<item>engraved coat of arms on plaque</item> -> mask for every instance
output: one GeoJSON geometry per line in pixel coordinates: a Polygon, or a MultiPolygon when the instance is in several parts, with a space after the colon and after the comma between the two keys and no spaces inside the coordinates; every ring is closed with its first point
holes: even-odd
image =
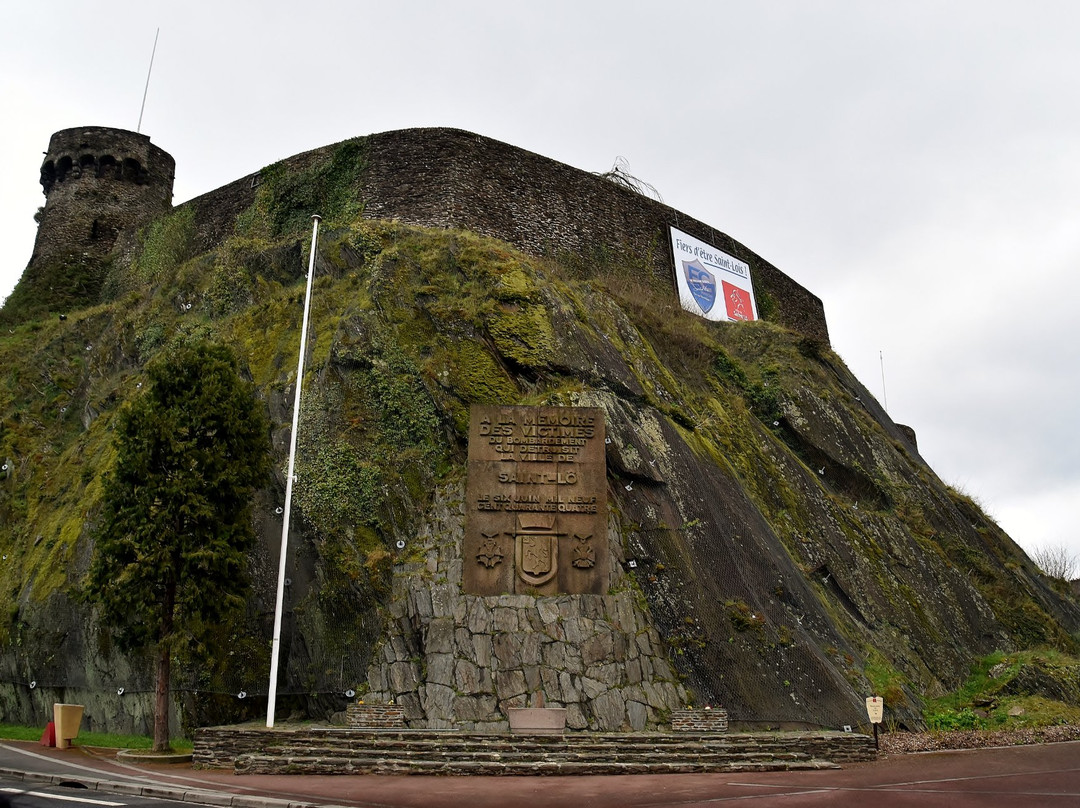
{"type": "Polygon", "coordinates": [[[463,588],[471,594],[535,593],[540,594],[605,593],[609,568],[606,518],[606,468],[603,411],[596,408],[548,407],[506,407],[473,405],[470,424],[463,588]]]}

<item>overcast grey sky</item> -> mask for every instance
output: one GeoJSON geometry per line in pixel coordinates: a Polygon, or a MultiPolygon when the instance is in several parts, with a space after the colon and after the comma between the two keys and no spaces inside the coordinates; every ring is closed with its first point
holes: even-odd
{"type": "Polygon", "coordinates": [[[455,126],[499,139],[587,170],[607,170],[618,155],[669,204],[739,239],[823,299],[835,349],[898,421],[916,428],[922,453],[943,479],[975,496],[1022,546],[1067,545],[1080,554],[1074,509],[1080,502],[1080,431],[1076,425],[1080,323],[1080,4],[1070,2],[746,0],[561,2],[322,2],[89,2],[39,0],[5,6],[0,34],[3,177],[0,202],[0,298],[13,288],[31,253],[41,157],[52,131],[84,124],[135,129],[156,27],[162,28],[142,130],[177,160],[176,203],[298,152],[358,135],[412,126],[455,126]]]}

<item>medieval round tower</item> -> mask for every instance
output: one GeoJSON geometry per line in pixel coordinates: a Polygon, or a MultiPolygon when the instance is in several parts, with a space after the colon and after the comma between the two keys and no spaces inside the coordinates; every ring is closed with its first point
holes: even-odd
{"type": "Polygon", "coordinates": [[[41,169],[40,180],[47,200],[37,216],[39,227],[31,259],[9,302],[27,303],[32,310],[60,309],[96,303],[108,262],[129,251],[138,228],[171,208],[175,161],[170,155],[150,142],[149,136],[120,129],[101,127],[78,127],[53,133],[41,169]]]}
{"type": "Polygon", "coordinates": [[[171,205],[175,161],[169,154],[151,143],[147,135],[106,127],[83,127],[63,130],[52,136],[41,171],[41,182],[46,197],[31,263],[47,261],[73,251],[104,257],[112,251],[120,235],[167,211],[171,205]]]}

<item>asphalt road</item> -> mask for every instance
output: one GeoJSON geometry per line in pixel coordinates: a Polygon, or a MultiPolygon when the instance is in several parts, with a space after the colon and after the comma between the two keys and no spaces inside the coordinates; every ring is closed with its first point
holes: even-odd
{"type": "MultiPolygon", "coordinates": [[[[193,771],[187,766],[137,766],[119,763],[102,750],[49,750],[30,744],[4,742],[0,744],[0,776],[26,776],[87,784],[89,788],[78,794],[97,799],[160,797],[234,808],[295,808],[334,805],[356,808],[406,806],[418,808],[500,808],[507,806],[594,808],[687,808],[735,803],[750,808],[840,806],[986,808],[1080,806],[1080,742],[897,756],[840,770],[692,775],[501,777],[236,775],[226,772],[193,771]]],[[[94,808],[93,804],[53,803],[48,808],[94,808]]],[[[18,787],[40,791],[40,786],[24,780],[18,787]]]]}
{"type": "Polygon", "coordinates": [[[41,783],[33,783],[0,777],[0,807],[5,808],[162,808],[175,805],[175,801],[136,796],[120,796],[89,790],[83,787],[65,786],[41,783]]]}

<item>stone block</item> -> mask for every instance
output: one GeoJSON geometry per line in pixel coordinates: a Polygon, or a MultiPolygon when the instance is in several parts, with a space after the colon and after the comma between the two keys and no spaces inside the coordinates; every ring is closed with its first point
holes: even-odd
{"type": "MultiPolygon", "coordinates": [[[[448,583],[460,587],[463,575],[463,561],[458,557],[447,562],[443,569],[445,569],[448,583]]],[[[455,610],[458,608],[455,604],[455,610]]]]}
{"type": "Polygon", "coordinates": [[[396,662],[389,667],[389,680],[391,689],[398,693],[406,693],[417,689],[419,679],[415,665],[410,662],[396,662]]]}
{"type": "Polygon", "coordinates": [[[564,668],[568,673],[580,675],[584,672],[584,667],[580,653],[577,648],[569,644],[564,645],[564,668]]]}
{"type": "Polygon", "coordinates": [[[631,731],[640,732],[646,728],[648,717],[646,706],[639,701],[628,700],[626,704],[627,717],[631,731]]]}
{"type": "Polygon", "coordinates": [[[654,678],[662,680],[674,680],[675,676],[667,660],[659,657],[654,657],[652,661],[652,669],[654,678]]]}
{"type": "Polygon", "coordinates": [[[522,670],[508,670],[495,673],[495,684],[496,694],[501,703],[526,693],[527,689],[525,678],[522,670]]]}
{"type": "Polygon", "coordinates": [[[424,712],[421,706],[419,695],[415,692],[410,692],[401,694],[396,699],[396,703],[403,708],[407,722],[418,722],[424,719],[424,712]]]}
{"type": "Polygon", "coordinates": [[[578,617],[580,614],[576,601],[569,596],[563,596],[557,599],[556,604],[559,614],[564,620],[578,617]]]}
{"type": "Polygon", "coordinates": [[[625,702],[619,691],[611,690],[602,694],[591,702],[591,707],[597,730],[608,732],[619,731],[625,724],[625,702]]]}
{"type": "Polygon", "coordinates": [[[627,702],[636,701],[642,703],[643,705],[647,703],[647,697],[642,685],[630,685],[621,689],[622,696],[627,702]]]}
{"type": "Polygon", "coordinates": [[[435,720],[450,721],[453,716],[452,710],[455,697],[453,689],[445,685],[429,683],[420,688],[421,705],[429,722],[428,726],[434,728],[430,721],[435,720]]]}
{"type": "Polygon", "coordinates": [[[539,665],[524,665],[523,672],[528,692],[535,693],[542,690],[542,682],[539,665]]]}
{"type": "Polygon", "coordinates": [[[560,618],[559,610],[556,604],[550,599],[539,599],[536,603],[537,614],[544,625],[550,625],[556,623],[560,618]]]}
{"type": "Polygon", "coordinates": [[[559,672],[559,682],[561,693],[561,700],[566,703],[582,701],[580,681],[565,671],[559,672]]]}
{"type": "Polygon", "coordinates": [[[520,625],[517,610],[512,608],[498,607],[493,611],[493,631],[496,632],[514,633],[520,631],[520,625]]]}
{"type": "Polygon", "coordinates": [[[461,597],[456,587],[448,583],[435,584],[431,589],[431,600],[433,613],[435,617],[452,617],[457,600],[461,597]]]}
{"type": "Polygon", "coordinates": [[[451,617],[438,617],[430,621],[426,628],[426,636],[424,649],[426,653],[452,653],[454,641],[454,631],[455,627],[451,617]]]}
{"type": "Polygon", "coordinates": [[[648,631],[638,633],[635,637],[635,641],[641,654],[647,656],[652,656],[654,652],[654,647],[648,631]]]}
{"type": "Polygon", "coordinates": [[[497,704],[495,698],[490,695],[478,695],[476,696],[460,696],[455,699],[453,706],[453,713],[456,720],[462,722],[488,722],[501,719],[497,712],[497,704]]]}
{"type": "Polygon", "coordinates": [[[468,694],[474,694],[480,692],[481,674],[481,670],[479,666],[469,660],[459,659],[455,661],[454,678],[454,685],[461,693],[468,694]]]}
{"type": "Polygon", "coordinates": [[[606,606],[609,600],[608,596],[593,594],[584,594],[579,596],[579,610],[581,615],[586,618],[594,621],[605,620],[606,606]]]}
{"type": "Polygon", "coordinates": [[[683,705],[689,700],[686,692],[682,685],[670,682],[661,682],[659,686],[661,690],[665,695],[667,705],[683,705]]]}
{"type": "Polygon", "coordinates": [[[636,608],[631,598],[629,593],[622,593],[617,606],[615,623],[623,631],[629,634],[633,634],[637,632],[639,625],[636,608]]]}
{"type": "Polygon", "coordinates": [[[566,660],[565,647],[562,643],[556,642],[552,642],[542,647],[542,660],[543,664],[551,668],[560,669],[564,668],[566,660]]]}
{"type": "Polygon", "coordinates": [[[584,676],[581,679],[581,690],[586,700],[593,700],[603,693],[610,689],[610,685],[604,683],[604,682],[584,676]]]}
{"type": "Polygon", "coordinates": [[[430,683],[435,683],[452,687],[455,683],[455,660],[452,654],[446,653],[444,654],[429,654],[426,658],[426,680],[430,683]]]}
{"type": "Polygon", "coordinates": [[[395,633],[390,637],[390,641],[384,648],[387,652],[387,661],[392,662],[399,662],[407,660],[413,655],[405,642],[404,638],[401,634],[395,633]]]}
{"type": "Polygon", "coordinates": [[[511,709],[523,708],[529,706],[529,699],[525,694],[521,694],[504,700],[499,700],[498,705],[499,711],[505,715],[511,709]]]}
{"type": "Polygon", "coordinates": [[[422,619],[429,619],[434,616],[430,591],[425,587],[410,590],[410,599],[413,613],[422,619]]]}
{"type": "Polygon", "coordinates": [[[544,625],[544,634],[553,641],[558,642],[565,642],[565,632],[561,620],[544,625]]]}
{"type": "Polygon", "coordinates": [[[624,662],[627,658],[627,654],[630,644],[631,644],[626,634],[619,632],[615,632],[611,635],[612,639],[612,659],[618,662],[624,662]]]}
{"type": "Polygon", "coordinates": [[[389,606],[389,612],[390,618],[394,621],[396,621],[407,616],[407,601],[399,597],[395,597],[391,602],[389,606]]]}
{"type": "Polygon", "coordinates": [[[566,724],[568,728],[576,730],[584,730],[588,728],[589,724],[580,704],[566,704],[567,713],[566,714],[566,724]]]}
{"type": "Polygon", "coordinates": [[[543,666],[540,670],[540,677],[543,690],[551,700],[562,702],[566,701],[563,689],[560,682],[559,672],[552,668],[543,666]]]}
{"type": "Polygon", "coordinates": [[[387,665],[381,664],[370,664],[367,671],[367,683],[370,690],[374,690],[381,691],[387,689],[387,665]]]}
{"type": "Polygon", "coordinates": [[[613,643],[611,634],[607,632],[602,632],[592,636],[581,645],[581,653],[582,661],[586,668],[602,661],[613,659],[613,643]]]}
{"type": "Polygon", "coordinates": [[[493,639],[493,648],[494,654],[499,663],[499,667],[503,669],[518,667],[522,664],[522,639],[517,634],[496,634],[493,639]]]}
{"type": "Polygon", "coordinates": [[[624,682],[625,668],[617,663],[608,663],[594,665],[585,669],[584,675],[597,680],[603,683],[609,688],[622,686],[624,682]]]}
{"type": "Polygon", "coordinates": [[[474,634],[483,634],[490,633],[492,629],[492,620],[491,613],[484,603],[482,598],[478,597],[472,597],[468,599],[471,601],[468,614],[468,629],[474,634]]]}
{"type": "Polygon", "coordinates": [[[642,688],[645,694],[646,703],[656,709],[673,708],[677,708],[683,705],[679,703],[672,703],[668,701],[667,694],[658,684],[652,681],[647,681],[642,683],[642,688]]]}
{"type": "Polygon", "coordinates": [[[541,635],[534,633],[529,633],[524,635],[521,645],[521,660],[524,665],[538,665],[542,662],[541,655],[541,635]]]}
{"type": "Polygon", "coordinates": [[[490,634],[477,634],[472,636],[471,642],[473,651],[473,658],[478,666],[483,669],[490,669],[492,664],[493,650],[493,640],[490,634]]]}

